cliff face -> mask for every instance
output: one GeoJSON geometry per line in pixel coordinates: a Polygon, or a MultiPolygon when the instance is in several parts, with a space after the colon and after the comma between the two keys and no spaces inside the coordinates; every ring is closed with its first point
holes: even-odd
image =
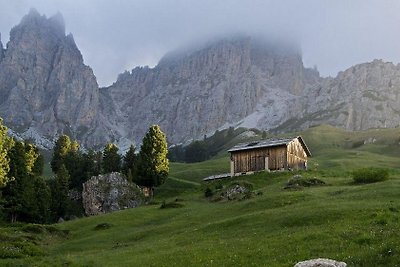
{"type": "Polygon", "coordinates": [[[308,92],[307,104],[304,116],[307,121],[302,123],[302,128],[308,127],[312,123],[327,123],[350,130],[363,130],[371,128],[392,128],[400,125],[400,104],[399,100],[400,88],[400,65],[395,65],[391,63],[386,63],[380,60],[374,60],[373,62],[356,65],[338,74],[338,76],[332,79],[327,79],[319,86],[308,92]]]}
{"type": "Polygon", "coordinates": [[[22,20],[20,24],[12,29],[6,49],[0,44],[0,115],[15,134],[25,138],[32,138],[47,148],[51,148],[53,139],[61,132],[79,140],[85,147],[100,147],[110,140],[128,148],[131,141],[139,142],[150,125],[158,123],[167,134],[170,143],[178,143],[201,137],[223,127],[234,126],[254,127],[267,130],[284,131],[303,129],[316,124],[326,123],[352,130],[360,130],[378,127],[398,127],[400,120],[400,66],[378,60],[354,66],[332,78],[321,78],[316,70],[308,69],[303,66],[301,55],[297,48],[246,37],[225,39],[194,49],[167,54],[155,68],[136,68],[120,75],[112,86],[99,89],[93,71],[85,64],[71,34],[66,36],[63,18],[60,14],[47,18],[32,10],[22,20]]]}
{"type": "Polygon", "coordinates": [[[297,97],[303,93],[304,89],[319,80],[319,73],[304,68],[300,55],[294,50],[285,50],[248,38],[238,38],[214,43],[202,49],[185,54],[166,55],[154,69],[138,68],[120,75],[116,83],[102,91],[103,97],[111,99],[117,114],[130,114],[125,117],[118,116],[121,121],[121,125],[125,125],[127,135],[137,140],[147,129],[152,124],[157,123],[165,130],[170,142],[176,143],[199,137],[212,132],[224,125],[233,124],[253,113],[260,99],[268,99],[272,89],[279,89],[282,95],[297,97]]]}
{"type": "Polygon", "coordinates": [[[0,65],[0,113],[9,127],[20,132],[29,132],[46,136],[54,136],[62,132],[81,138],[86,138],[85,132],[92,127],[95,120],[99,104],[98,91],[98,85],[91,69],[83,64],[82,56],[75,44],[72,35],[66,36],[64,22],[62,16],[58,14],[48,19],[38,14],[34,9],[22,19],[20,24],[11,30],[9,41],[0,65]]]}

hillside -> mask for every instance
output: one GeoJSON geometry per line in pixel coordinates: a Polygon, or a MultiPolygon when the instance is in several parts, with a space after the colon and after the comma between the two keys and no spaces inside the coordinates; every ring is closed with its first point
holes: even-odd
{"type": "Polygon", "coordinates": [[[309,171],[300,173],[304,177],[316,177],[326,182],[326,186],[304,188],[300,190],[283,190],[284,186],[293,173],[287,172],[264,173],[205,184],[200,179],[210,173],[227,171],[229,159],[222,154],[209,161],[191,164],[177,163],[171,165],[170,179],[156,193],[155,204],[134,209],[57,224],[57,228],[65,231],[46,230],[23,226],[2,227],[0,238],[5,242],[0,251],[1,258],[8,253],[7,247],[22,241],[11,241],[18,238],[26,240],[24,249],[33,255],[19,259],[2,259],[0,264],[33,264],[41,266],[60,266],[64,265],[81,266],[216,266],[293,266],[297,261],[317,257],[327,257],[345,261],[351,266],[395,266],[400,262],[399,239],[399,200],[400,172],[398,164],[398,129],[357,132],[348,132],[328,126],[318,126],[301,133],[313,153],[309,171]],[[234,181],[252,183],[254,194],[250,199],[235,201],[209,202],[204,196],[204,189],[209,186],[214,192],[222,186],[227,186],[234,181]],[[354,185],[350,176],[350,171],[361,166],[389,167],[391,175],[390,180],[372,184],[354,185]],[[162,200],[181,204],[181,208],[159,209],[162,200]]]}

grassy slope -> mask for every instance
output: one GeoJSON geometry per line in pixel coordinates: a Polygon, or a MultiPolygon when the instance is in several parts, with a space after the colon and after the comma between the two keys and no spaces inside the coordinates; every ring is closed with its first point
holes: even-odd
{"type": "MultiPolygon", "coordinates": [[[[184,208],[159,210],[159,205],[151,205],[101,216],[86,218],[64,223],[58,227],[70,230],[70,237],[41,243],[47,252],[47,256],[39,256],[17,260],[0,260],[0,264],[34,263],[38,265],[115,266],[293,266],[295,262],[313,257],[327,257],[345,261],[351,266],[397,266],[400,262],[400,220],[400,209],[398,189],[400,185],[399,159],[398,130],[385,130],[356,133],[349,133],[326,126],[321,126],[302,133],[314,156],[310,163],[311,170],[302,175],[323,179],[329,186],[310,188],[299,191],[286,191],[282,189],[285,183],[292,173],[262,173],[237,179],[252,182],[255,190],[263,193],[248,200],[235,202],[210,203],[202,197],[205,186],[201,181],[202,177],[215,173],[226,172],[229,167],[227,156],[221,155],[216,159],[203,163],[171,165],[171,179],[158,190],[158,201],[165,199],[172,202],[179,194],[184,208]],[[369,165],[389,167],[392,173],[390,181],[366,185],[352,185],[349,173],[351,169],[369,165]],[[106,222],[113,225],[110,229],[94,231],[95,226],[106,222]],[[376,138],[374,143],[361,145],[359,141],[376,138]]],[[[219,181],[207,185],[213,188],[219,181]]]]}

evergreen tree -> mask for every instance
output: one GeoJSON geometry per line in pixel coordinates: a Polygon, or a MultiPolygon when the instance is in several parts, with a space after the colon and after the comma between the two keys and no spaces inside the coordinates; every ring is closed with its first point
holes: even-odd
{"type": "Polygon", "coordinates": [[[32,174],[37,177],[43,175],[44,165],[44,157],[40,152],[36,160],[32,169],[32,174]]]}
{"type": "Polygon", "coordinates": [[[204,141],[194,141],[186,147],[185,152],[185,161],[188,163],[198,162],[202,161],[207,160],[209,156],[208,153],[207,146],[204,141]]]}
{"type": "Polygon", "coordinates": [[[168,176],[169,170],[169,162],[167,158],[168,151],[167,146],[166,137],[158,125],[153,125],[146,134],[143,139],[136,166],[135,170],[134,181],[138,184],[150,188],[151,196],[153,193],[153,189],[158,186],[164,183],[168,176]]]}
{"type": "Polygon", "coordinates": [[[25,142],[24,146],[25,148],[26,166],[27,172],[30,174],[32,174],[36,162],[40,154],[39,153],[38,149],[33,144],[27,143],[25,142]]]}
{"type": "Polygon", "coordinates": [[[70,151],[70,152],[77,153],[79,150],[80,146],[78,142],[76,141],[78,140],[75,140],[71,142],[70,151]]]}
{"type": "Polygon", "coordinates": [[[8,176],[9,181],[3,191],[3,196],[5,200],[5,204],[4,207],[7,214],[9,215],[11,222],[16,222],[18,218],[22,213],[24,204],[24,189],[27,189],[26,185],[27,183],[27,170],[26,165],[25,150],[24,146],[22,142],[15,142],[14,146],[8,151],[8,157],[10,160],[8,176]]]}
{"type": "Polygon", "coordinates": [[[121,157],[118,153],[118,147],[114,144],[108,143],[104,149],[103,154],[102,165],[103,173],[119,172],[121,167],[121,157]]]}
{"type": "Polygon", "coordinates": [[[169,148],[168,155],[168,159],[173,162],[185,162],[186,160],[185,150],[182,145],[176,145],[174,146],[169,148]]]}
{"type": "Polygon", "coordinates": [[[7,176],[9,169],[9,163],[8,152],[11,148],[13,145],[13,141],[7,134],[7,129],[2,123],[3,120],[0,117],[0,188],[4,186],[7,182],[8,180],[8,176],[7,176]]]}
{"type": "Polygon", "coordinates": [[[103,154],[102,151],[98,151],[94,153],[94,172],[98,174],[93,174],[96,175],[102,173],[103,158],[103,154]]]}
{"type": "Polygon", "coordinates": [[[229,127],[227,131],[226,137],[228,138],[226,139],[230,139],[234,138],[234,127],[229,127]]]}
{"type": "Polygon", "coordinates": [[[69,175],[69,188],[74,188],[80,190],[82,189],[82,183],[83,183],[87,180],[86,177],[84,162],[83,156],[79,151],[71,150],[66,155],[63,160],[63,163],[69,175]]]}
{"type": "Polygon", "coordinates": [[[12,222],[18,221],[35,222],[45,222],[47,218],[49,198],[45,191],[49,189],[44,182],[40,182],[41,178],[37,177],[34,166],[39,169],[37,161],[41,158],[37,148],[31,144],[17,141],[14,146],[9,152],[8,156],[10,160],[10,169],[8,174],[10,181],[3,190],[5,212],[10,218],[12,222]]]}
{"type": "Polygon", "coordinates": [[[267,132],[264,130],[262,133],[262,139],[266,139],[267,137],[267,132]]]}
{"type": "Polygon", "coordinates": [[[123,158],[122,169],[122,173],[126,175],[127,178],[129,178],[128,180],[132,181],[134,167],[136,162],[136,156],[135,151],[136,149],[134,145],[132,144],[129,149],[126,153],[123,158]]]}
{"type": "Polygon", "coordinates": [[[66,135],[61,135],[56,142],[54,147],[53,154],[51,162],[51,167],[54,173],[58,173],[58,171],[61,165],[64,164],[64,160],[66,156],[71,150],[71,143],[70,138],[66,135]]]}
{"type": "Polygon", "coordinates": [[[90,180],[90,177],[99,175],[101,173],[101,169],[102,153],[100,152],[96,152],[92,150],[89,150],[88,153],[83,154],[84,168],[85,173],[86,171],[86,175],[90,180]]]}
{"type": "Polygon", "coordinates": [[[53,211],[56,217],[56,218],[65,217],[69,211],[70,201],[68,194],[69,190],[69,175],[67,170],[64,165],[63,163],[58,169],[58,172],[56,176],[55,181],[52,192],[53,211]]]}
{"type": "Polygon", "coordinates": [[[50,212],[51,194],[50,189],[43,177],[38,176],[34,178],[34,185],[33,183],[35,202],[35,214],[33,214],[33,221],[37,223],[45,223],[49,222],[50,216],[50,212]]]}

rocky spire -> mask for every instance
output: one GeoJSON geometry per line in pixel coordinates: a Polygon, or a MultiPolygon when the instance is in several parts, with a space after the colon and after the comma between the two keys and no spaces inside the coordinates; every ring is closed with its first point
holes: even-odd
{"type": "Polygon", "coordinates": [[[20,24],[16,26],[11,30],[9,43],[7,45],[7,52],[3,57],[0,70],[0,116],[4,118],[7,125],[11,128],[18,128],[22,132],[34,129],[38,135],[52,138],[61,133],[66,133],[74,138],[85,139],[85,133],[96,122],[99,103],[98,90],[98,85],[92,70],[84,65],[82,56],[74,41],[72,35],[65,36],[65,26],[63,17],[59,13],[49,18],[39,14],[34,8],[22,19],[20,24]]]}

